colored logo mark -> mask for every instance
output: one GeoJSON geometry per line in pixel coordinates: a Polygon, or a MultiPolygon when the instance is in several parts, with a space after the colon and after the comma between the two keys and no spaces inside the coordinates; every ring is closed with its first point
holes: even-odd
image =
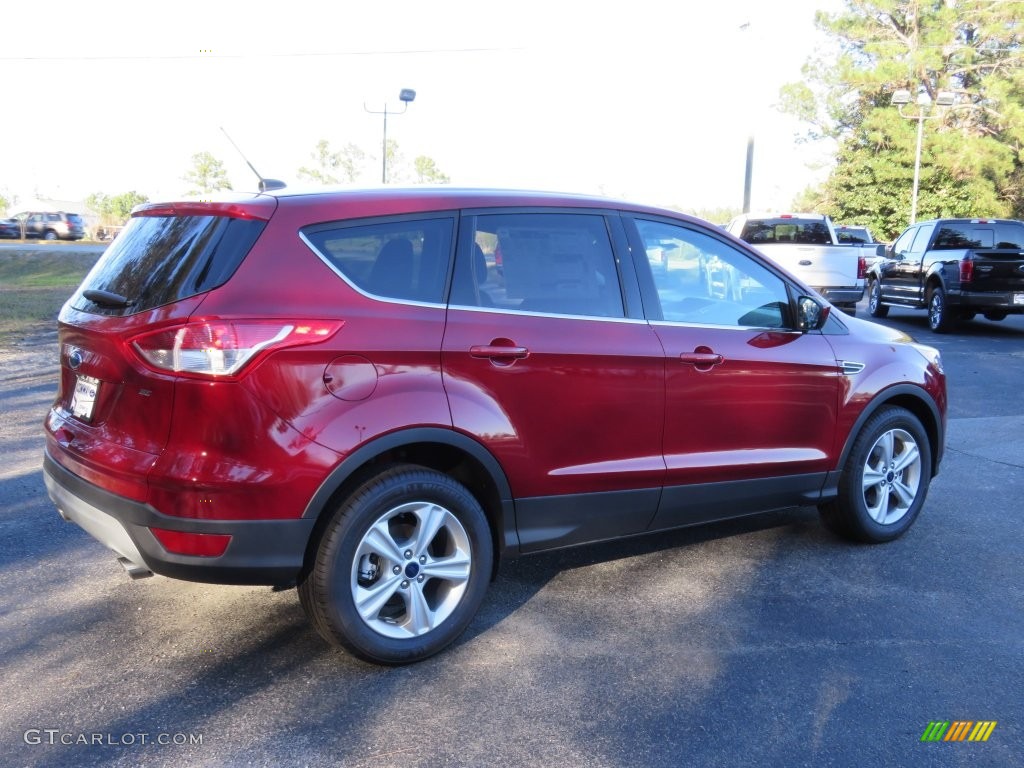
{"type": "Polygon", "coordinates": [[[997,721],[930,721],[919,741],[925,742],[952,741],[987,741],[997,725],[997,721]]]}

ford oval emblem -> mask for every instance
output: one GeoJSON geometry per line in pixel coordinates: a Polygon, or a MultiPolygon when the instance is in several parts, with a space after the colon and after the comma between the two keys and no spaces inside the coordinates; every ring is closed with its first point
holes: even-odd
{"type": "Polygon", "coordinates": [[[68,360],[69,364],[72,369],[78,369],[84,361],[84,357],[82,351],[76,348],[70,352],[68,360]]]}

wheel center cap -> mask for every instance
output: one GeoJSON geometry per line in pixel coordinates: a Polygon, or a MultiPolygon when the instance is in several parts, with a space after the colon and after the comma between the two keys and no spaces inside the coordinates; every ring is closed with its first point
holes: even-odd
{"type": "Polygon", "coordinates": [[[419,564],[415,562],[411,562],[406,565],[405,569],[405,573],[406,577],[410,579],[414,578],[418,575],[420,568],[419,564]]]}
{"type": "Polygon", "coordinates": [[[895,476],[894,472],[890,471],[887,475],[887,482],[891,484],[894,480],[895,476]]]}

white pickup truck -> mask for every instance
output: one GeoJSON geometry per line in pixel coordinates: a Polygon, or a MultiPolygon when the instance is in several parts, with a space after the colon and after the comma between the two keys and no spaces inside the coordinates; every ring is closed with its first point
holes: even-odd
{"type": "Polygon", "coordinates": [[[825,215],[806,213],[788,213],[784,214],[743,214],[733,219],[726,228],[728,232],[752,245],[765,255],[813,288],[834,305],[849,314],[854,315],[856,304],[864,296],[866,263],[862,250],[858,246],[840,244],[830,219],[825,215]]]}

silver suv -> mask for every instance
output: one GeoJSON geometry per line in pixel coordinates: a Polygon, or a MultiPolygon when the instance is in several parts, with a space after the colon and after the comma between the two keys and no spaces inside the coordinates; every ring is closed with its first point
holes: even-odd
{"type": "Polygon", "coordinates": [[[57,212],[27,212],[18,214],[14,217],[23,225],[25,238],[40,238],[48,240],[78,240],[83,238],[85,234],[85,227],[82,217],[77,213],[57,212]]]}

